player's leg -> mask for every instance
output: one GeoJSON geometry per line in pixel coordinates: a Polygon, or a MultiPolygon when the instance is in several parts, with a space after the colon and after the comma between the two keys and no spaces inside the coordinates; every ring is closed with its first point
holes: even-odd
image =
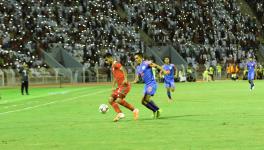
{"type": "Polygon", "coordinates": [[[25,90],[27,95],[29,95],[28,90],[28,81],[25,81],[25,90]]]}
{"type": "Polygon", "coordinates": [[[153,112],[153,117],[155,118],[159,118],[160,116],[160,110],[158,106],[153,102],[155,101],[150,100],[151,96],[149,95],[145,95],[142,100],[142,104],[153,112]]]}
{"type": "Polygon", "coordinates": [[[167,89],[167,94],[169,98],[169,101],[167,102],[171,102],[173,99],[171,95],[171,92],[174,92],[175,88],[175,85],[174,80],[172,81],[170,81],[169,86],[167,89]]]}
{"type": "Polygon", "coordinates": [[[175,90],[175,84],[173,80],[171,83],[171,89],[170,87],[171,92],[174,92],[175,90]]]}
{"type": "MultiPolygon", "coordinates": [[[[175,89],[172,87],[168,89],[170,91],[168,95],[169,95],[168,98],[169,96],[168,102],[172,102],[173,100],[171,93],[172,91],[173,93],[175,89]]],[[[167,91],[167,93],[168,93],[168,92],[167,91]]]]}
{"type": "Polygon", "coordinates": [[[125,98],[121,97],[117,98],[116,102],[119,104],[132,111],[135,109],[134,106],[126,101],[125,98]]]}
{"type": "Polygon", "coordinates": [[[116,102],[117,102],[121,105],[132,111],[135,109],[133,105],[129,104],[125,99],[126,96],[130,90],[130,86],[128,85],[124,85],[120,87],[119,87],[117,91],[117,97],[116,102]]]}
{"type": "Polygon", "coordinates": [[[251,80],[252,78],[252,88],[253,90],[255,86],[254,82],[254,79],[255,75],[253,71],[252,75],[251,80]]]}
{"type": "Polygon", "coordinates": [[[172,100],[171,95],[171,91],[170,87],[165,88],[167,89],[167,95],[170,100],[172,100]]]}
{"type": "Polygon", "coordinates": [[[112,97],[109,97],[109,104],[112,106],[116,113],[121,113],[122,112],[119,107],[117,102],[114,101],[116,100],[112,97]]]}
{"type": "Polygon", "coordinates": [[[157,117],[157,119],[160,115],[159,107],[155,104],[153,100],[149,99],[155,94],[157,86],[158,85],[148,85],[150,86],[146,86],[145,89],[145,93],[143,98],[142,99],[142,104],[149,109],[153,111],[154,115],[154,117],[157,117]]]}
{"type": "Polygon", "coordinates": [[[170,91],[173,92],[175,91],[175,85],[174,81],[171,81],[170,86],[170,91]]]}
{"type": "Polygon", "coordinates": [[[116,121],[120,120],[120,119],[125,117],[125,116],[120,109],[117,102],[114,101],[116,100],[112,97],[110,97],[109,100],[109,102],[117,114],[113,120],[113,121],[117,122],[116,121]]]}
{"type": "Polygon", "coordinates": [[[132,105],[133,104],[128,103],[125,99],[126,95],[129,93],[131,86],[130,88],[130,84],[126,84],[122,86],[118,89],[118,97],[117,102],[121,105],[132,111],[133,111],[135,121],[136,120],[138,119],[138,116],[139,110],[132,105]]]}
{"type": "Polygon", "coordinates": [[[156,111],[156,107],[152,105],[151,101],[150,103],[150,97],[152,96],[145,94],[144,97],[143,97],[141,102],[142,104],[143,105],[149,109],[154,112],[156,111]]]}
{"type": "Polygon", "coordinates": [[[249,79],[248,81],[250,85],[250,90],[252,90],[252,80],[249,79]]]}
{"type": "Polygon", "coordinates": [[[253,73],[249,73],[248,76],[248,80],[250,85],[250,89],[251,91],[254,87],[254,81],[253,83],[254,78],[254,74],[253,73]]]}
{"type": "Polygon", "coordinates": [[[171,88],[170,90],[171,86],[171,85],[169,81],[165,80],[164,83],[164,85],[167,91],[167,95],[170,100],[172,99],[171,96],[171,88]]]}
{"type": "Polygon", "coordinates": [[[116,101],[121,105],[132,111],[134,115],[134,119],[137,120],[138,118],[139,110],[136,108],[131,104],[126,101],[124,97],[119,97],[119,99],[118,97],[116,101]]]}
{"type": "Polygon", "coordinates": [[[159,118],[160,116],[160,108],[156,105],[154,101],[152,100],[151,99],[152,96],[150,95],[148,95],[144,98],[146,98],[145,101],[147,102],[147,106],[150,106],[152,109],[153,113],[153,117],[155,118],[159,118]]]}
{"type": "Polygon", "coordinates": [[[119,119],[124,117],[124,115],[120,109],[117,102],[115,101],[117,98],[117,90],[115,90],[115,92],[114,90],[112,94],[109,98],[109,103],[115,111],[117,114],[113,121],[115,121],[115,122],[119,120],[119,119]]]}
{"type": "Polygon", "coordinates": [[[254,79],[251,79],[251,90],[253,90],[255,86],[254,81],[254,79]]]}
{"type": "Polygon", "coordinates": [[[21,94],[24,95],[24,85],[25,87],[24,81],[22,81],[21,88],[21,94]]]}

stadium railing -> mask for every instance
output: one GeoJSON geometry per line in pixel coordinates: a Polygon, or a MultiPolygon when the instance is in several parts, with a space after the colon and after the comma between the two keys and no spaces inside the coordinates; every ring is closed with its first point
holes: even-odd
{"type": "Polygon", "coordinates": [[[0,72],[0,86],[4,86],[5,83],[4,80],[5,82],[4,73],[1,69],[0,72]]]}
{"type": "MultiPolygon", "coordinates": [[[[110,71],[109,68],[101,67],[78,68],[66,68],[67,72],[61,70],[61,68],[47,68],[41,67],[43,68],[30,68],[29,71],[29,84],[32,85],[52,85],[79,83],[88,83],[111,82],[112,80],[112,76],[110,71]]],[[[10,87],[15,86],[19,86],[21,83],[21,76],[17,69],[2,69],[4,70],[0,70],[0,86],[8,86],[10,87]]],[[[132,68],[128,67],[128,79],[129,81],[133,81],[135,77],[135,74],[132,68]]]]}

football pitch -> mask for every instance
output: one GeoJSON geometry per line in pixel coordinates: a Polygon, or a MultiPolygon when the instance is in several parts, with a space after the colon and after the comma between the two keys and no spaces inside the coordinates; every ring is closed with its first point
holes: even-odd
{"type": "Polygon", "coordinates": [[[40,87],[30,88],[30,95],[20,95],[19,88],[1,88],[0,93],[1,97],[0,102],[0,150],[264,150],[264,81],[255,81],[257,87],[252,91],[249,90],[249,85],[247,81],[216,81],[207,83],[203,82],[193,83],[176,83],[176,89],[173,95],[174,103],[168,103],[165,89],[163,84],[159,84],[157,92],[153,99],[162,108],[161,119],[152,119],[152,112],[141,105],[141,101],[143,84],[133,84],[131,90],[126,99],[140,109],[138,122],[133,120],[133,113],[122,107],[121,108],[127,117],[117,122],[112,122],[115,114],[112,108],[105,114],[99,113],[98,109],[99,105],[103,103],[108,104],[108,98],[111,92],[111,85],[65,86],[61,88],[53,87],[48,88],[40,87]]]}

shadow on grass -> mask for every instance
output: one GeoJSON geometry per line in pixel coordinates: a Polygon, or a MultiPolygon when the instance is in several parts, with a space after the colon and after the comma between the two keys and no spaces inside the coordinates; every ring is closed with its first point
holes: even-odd
{"type": "MultiPolygon", "coordinates": [[[[161,116],[160,118],[156,119],[155,119],[151,117],[139,118],[140,119],[136,121],[142,122],[140,121],[149,121],[164,120],[171,120],[169,119],[173,120],[176,119],[181,119],[179,118],[185,119],[193,117],[207,116],[209,115],[203,115],[205,114],[201,115],[200,115],[196,114],[198,115],[182,115],[166,116],[161,116]]],[[[120,121],[125,122],[135,121],[133,119],[129,119],[127,120],[125,119],[120,121]]],[[[190,120],[197,121],[197,119],[193,119],[193,118],[190,120]]]]}

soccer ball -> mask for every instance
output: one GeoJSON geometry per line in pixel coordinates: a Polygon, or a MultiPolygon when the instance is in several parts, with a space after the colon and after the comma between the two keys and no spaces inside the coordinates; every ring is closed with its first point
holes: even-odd
{"type": "Polygon", "coordinates": [[[104,104],[101,104],[99,107],[99,112],[104,113],[106,113],[109,109],[108,105],[104,104]]]}

